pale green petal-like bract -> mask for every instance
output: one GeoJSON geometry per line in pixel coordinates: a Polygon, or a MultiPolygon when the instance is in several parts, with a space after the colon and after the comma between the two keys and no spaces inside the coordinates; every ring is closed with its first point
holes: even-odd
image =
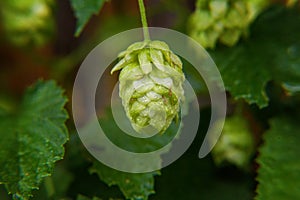
{"type": "Polygon", "coordinates": [[[180,58],[171,51],[166,43],[161,41],[145,41],[143,42],[138,42],[131,45],[124,51],[119,54],[120,60],[111,71],[111,73],[121,70],[119,77],[119,92],[125,112],[131,123],[133,128],[138,132],[142,132],[144,128],[150,127],[154,128],[157,132],[162,133],[169,127],[174,118],[178,115],[180,104],[184,99],[184,91],[182,85],[185,79],[180,58]]]}

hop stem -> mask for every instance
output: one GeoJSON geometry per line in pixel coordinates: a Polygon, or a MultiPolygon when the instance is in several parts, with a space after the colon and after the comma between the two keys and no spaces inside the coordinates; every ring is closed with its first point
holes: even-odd
{"type": "Polygon", "coordinates": [[[150,39],[150,37],[148,27],[146,13],[144,4],[143,0],[138,0],[140,13],[141,17],[141,20],[143,28],[144,39],[145,41],[149,41],[150,39]]]}

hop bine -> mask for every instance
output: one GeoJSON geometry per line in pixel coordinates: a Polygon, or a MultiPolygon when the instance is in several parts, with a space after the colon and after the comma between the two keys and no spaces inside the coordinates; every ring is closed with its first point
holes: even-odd
{"type": "Polygon", "coordinates": [[[115,65],[111,72],[112,73],[116,71],[121,70],[119,77],[119,96],[121,97],[123,106],[133,128],[138,132],[142,132],[144,129],[149,127],[154,128],[157,132],[162,133],[169,127],[174,118],[178,118],[178,114],[181,102],[184,98],[184,91],[182,85],[185,79],[182,69],[182,63],[179,57],[170,50],[167,44],[161,41],[145,41],[135,43],[128,47],[127,50],[119,54],[120,61],[115,65]]]}

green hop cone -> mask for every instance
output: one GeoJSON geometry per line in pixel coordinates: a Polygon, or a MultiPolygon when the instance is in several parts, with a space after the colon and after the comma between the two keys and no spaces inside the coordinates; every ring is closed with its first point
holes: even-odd
{"type": "Polygon", "coordinates": [[[239,40],[242,35],[247,35],[250,24],[254,21],[257,16],[264,8],[270,4],[271,0],[203,0],[198,0],[196,4],[196,9],[189,19],[188,28],[190,36],[200,43],[203,47],[208,48],[214,48],[217,42],[221,43],[228,46],[232,46],[236,44],[239,40]]]}
{"type": "Polygon", "coordinates": [[[6,37],[10,43],[19,46],[40,46],[46,44],[50,40],[54,33],[55,25],[54,19],[53,17],[52,8],[56,1],[50,0],[5,0],[0,3],[0,12],[1,24],[5,33],[6,37]]]}
{"type": "MultiPolygon", "coordinates": [[[[234,116],[227,118],[224,125],[222,133],[219,139],[214,147],[212,151],[212,155],[213,159],[217,165],[230,164],[234,165],[242,169],[248,170],[251,159],[255,151],[255,143],[253,135],[249,129],[248,122],[240,115],[234,115],[234,116]]],[[[215,128],[221,124],[217,121],[214,126],[215,128]]]]}
{"type": "Polygon", "coordinates": [[[182,85],[185,79],[182,69],[182,63],[179,57],[170,50],[167,44],[161,41],[146,41],[135,43],[129,46],[127,50],[119,54],[120,61],[115,65],[111,72],[112,73],[116,71],[121,70],[119,77],[119,96],[121,97],[123,106],[125,110],[126,114],[135,130],[140,133],[144,130],[155,130],[156,132],[163,133],[170,125],[174,118],[177,118],[181,102],[184,98],[184,91],[182,85]]]}

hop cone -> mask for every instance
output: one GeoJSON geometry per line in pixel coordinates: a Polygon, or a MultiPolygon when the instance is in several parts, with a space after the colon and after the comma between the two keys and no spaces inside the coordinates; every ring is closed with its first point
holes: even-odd
{"type": "Polygon", "coordinates": [[[132,126],[138,133],[148,128],[157,132],[162,133],[168,128],[174,118],[178,116],[180,104],[184,97],[184,92],[182,86],[185,77],[182,71],[182,63],[179,57],[178,57],[171,51],[166,43],[159,41],[147,41],[143,42],[137,42],[128,47],[128,49],[119,55],[120,60],[114,67],[110,73],[121,70],[119,77],[119,96],[121,97],[123,106],[127,116],[130,120],[132,126]]]}
{"type": "Polygon", "coordinates": [[[43,45],[50,40],[54,32],[55,25],[52,13],[52,7],[56,1],[52,0],[3,0],[0,3],[0,17],[2,21],[3,29],[6,35],[9,42],[17,46],[38,46],[43,45]]]}
{"type": "MultiPolygon", "coordinates": [[[[244,116],[236,115],[226,119],[223,129],[222,133],[218,141],[214,147],[212,151],[212,155],[214,160],[217,165],[230,164],[234,165],[242,169],[247,169],[249,166],[252,157],[255,151],[255,142],[252,134],[249,129],[248,122],[242,117],[244,116]]],[[[215,125],[215,127],[219,126],[218,120],[215,125]]]]}
{"type": "Polygon", "coordinates": [[[196,6],[196,10],[191,16],[189,22],[189,27],[188,27],[190,36],[196,40],[206,48],[214,48],[218,41],[223,44],[228,46],[232,46],[236,44],[242,35],[246,35],[248,30],[249,25],[253,22],[256,17],[270,2],[270,0],[198,0],[196,6]]]}

